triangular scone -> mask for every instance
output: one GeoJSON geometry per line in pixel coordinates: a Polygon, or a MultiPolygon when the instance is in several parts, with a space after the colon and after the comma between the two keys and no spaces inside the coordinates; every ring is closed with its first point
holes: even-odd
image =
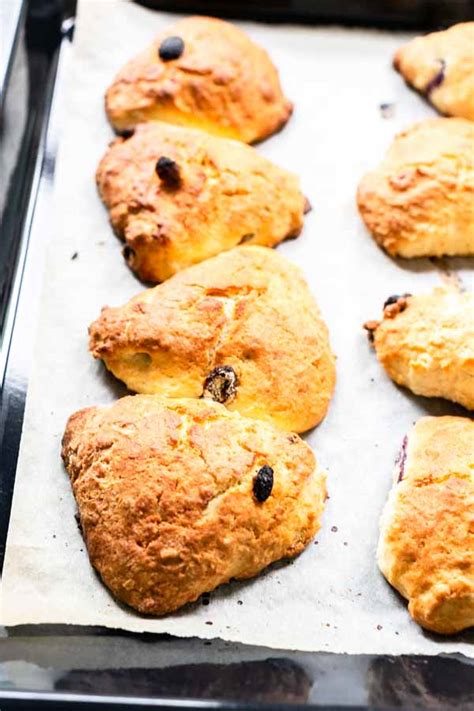
{"type": "Polygon", "coordinates": [[[260,247],[240,247],[181,272],[163,284],[139,294],[122,307],[103,309],[101,316],[90,326],[90,349],[94,357],[102,359],[107,367],[133,391],[144,393],[158,393],[171,397],[203,397],[213,399],[242,414],[271,422],[286,430],[300,432],[313,427],[325,416],[335,385],[335,365],[328,338],[328,333],[315,302],[298,268],[272,250],[260,247]]]}
{"type": "Polygon", "coordinates": [[[474,422],[467,418],[455,417],[424,417],[418,421],[404,442],[395,474],[395,480],[381,519],[381,531],[378,549],[378,563],[385,577],[409,602],[409,611],[415,621],[427,629],[444,634],[453,634],[474,625],[474,422]]]}
{"type": "Polygon", "coordinates": [[[296,435],[282,432],[266,424],[231,413],[222,405],[204,400],[171,400],[154,396],[138,395],[121,399],[110,406],[79,411],[69,419],[63,440],[62,456],[69,474],[91,563],[116,598],[143,613],[161,615],[171,612],[233,578],[250,578],[274,561],[299,554],[319,529],[325,496],[325,475],[318,467],[310,447],[296,435]]]}
{"type": "Polygon", "coordinates": [[[297,177],[261,156],[254,149],[239,142],[213,137],[201,131],[176,127],[161,122],[139,125],[131,138],[113,141],[98,167],[97,182],[100,194],[110,213],[111,222],[117,234],[127,242],[123,253],[130,267],[144,280],[154,282],[163,281],[181,269],[242,243],[274,246],[286,238],[297,236],[302,228],[305,202],[297,177]]]}
{"type": "Polygon", "coordinates": [[[140,123],[157,120],[201,129],[218,136],[236,139],[249,143],[263,139],[281,128],[292,114],[292,105],[284,95],[281,88],[278,73],[267,53],[236,26],[219,19],[195,16],[182,19],[159,35],[150,47],[126,64],[118,74],[106,94],[106,109],[109,120],[118,132],[130,130],[140,123]]]}
{"type": "Polygon", "coordinates": [[[423,94],[442,114],[474,120],[474,21],[455,25],[448,29],[415,38],[396,52],[394,59],[394,66],[403,76],[408,83],[423,94]]]}
{"type": "Polygon", "coordinates": [[[382,321],[370,321],[365,324],[375,348],[377,357],[390,377],[398,384],[406,387],[416,394],[428,397],[441,397],[458,403],[474,411],[474,294],[470,292],[461,293],[455,290],[439,288],[428,294],[415,296],[407,295],[390,297],[385,304],[382,321]]]}
{"type": "Polygon", "coordinates": [[[450,255],[474,255],[474,122],[455,118],[432,118],[413,125],[397,135],[380,165],[363,177],[358,187],[357,202],[363,220],[375,239],[389,254],[408,258],[450,255]]]}

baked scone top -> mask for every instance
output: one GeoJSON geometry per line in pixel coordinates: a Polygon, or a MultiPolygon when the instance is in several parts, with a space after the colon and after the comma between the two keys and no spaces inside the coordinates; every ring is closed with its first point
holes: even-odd
{"type": "Polygon", "coordinates": [[[387,578],[409,602],[409,610],[414,619],[424,627],[440,633],[451,634],[474,625],[474,422],[468,418],[454,417],[424,417],[419,420],[406,438],[395,473],[395,481],[381,519],[381,533],[378,550],[378,559],[381,570],[387,578]]]}
{"type": "Polygon", "coordinates": [[[263,139],[283,126],[291,115],[292,105],[285,97],[281,88],[277,71],[267,53],[235,25],[213,18],[195,16],[182,19],[159,35],[150,47],[126,64],[118,74],[106,94],[106,109],[109,120],[118,132],[127,131],[143,121],[157,120],[202,129],[215,135],[237,139],[250,143],[263,139]],[[181,45],[170,60],[163,51],[163,42],[171,37],[180,38],[181,45]]]}
{"type": "Polygon", "coordinates": [[[371,334],[377,357],[390,377],[399,384],[407,387],[417,394],[429,397],[442,397],[459,403],[469,409],[474,409],[474,294],[470,292],[460,292],[454,289],[439,288],[430,293],[412,296],[408,295],[389,297],[391,302],[384,309],[382,321],[367,322],[365,326],[371,334]]]}
{"type": "Polygon", "coordinates": [[[90,349],[95,357],[103,359],[107,367],[132,390],[144,393],[158,393],[172,397],[212,398],[245,415],[268,421],[288,431],[304,431],[318,423],[326,413],[335,385],[335,365],[326,327],[308,287],[299,269],[275,251],[260,247],[239,247],[181,272],[159,286],[137,295],[122,307],[103,309],[101,315],[90,327],[90,349]]]}
{"type": "Polygon", "coordinates": [[[424,256],[474,255],[474,123],[463,119],[434,118],[425,120],[408,128],[397,135],[379,167],[363,176],[358,188],[357,203],[363,220],[377,242],[390,254],[408,258],[424,256]]]}
{"type": "Polygon", "coordinates": [[[425,95],[430,102],[443,114],[474,120],[474,21],[455,25],[448,29],[416,38],[398,50],[394,58],[394,66],[412,86],[425,95]]]}
{"type": "Polygon", "coordinates": [[[245,578],[255,575],[272,561],[298,554],[319,528],[325,493],[325,476],[317,467],[312,451],[297,435],[284,433],[266,424],[242,417],[219,404],[202,400],[171,400],[138,395],[121,399],[109,407],[84,409],[70,417],[65,431],[62,454],[78,506],[82,529],[91,562],[115,597],[142,612],[159,615],[172,611],[232,578],[245,578]]]}
{"type": "Polygon", "coordinates": [[[150,123],[138,126],[131,138],[114,140],[99,164],[96,177],[100,194],[109,211],[112,225],[117,234],[127,242],[124,253],[130,267],[145,281],[155,282],[164,280],[181,269],[242,243],[274,246],[286,238],[297,236],[302,228],[305,202],[297,177],[258,154],[256,150],[239,142],[214,137],[203,132],[162,123],[150,123]]]}

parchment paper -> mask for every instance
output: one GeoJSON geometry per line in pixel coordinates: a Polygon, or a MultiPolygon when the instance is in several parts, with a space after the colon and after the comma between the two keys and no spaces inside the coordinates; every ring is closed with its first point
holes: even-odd
{"type": "MultiPolygon", "coordinates": [[[[115,602],[93,572],[74,518],[75,504],[59,457],[60,441],[68,414],[82,407],[110,402],[126,391],[87,353],[87,327],[104,304],[119,305],[142,288],[127,268],[95,189],[94,171],[112,135],[103,112],[103,93],[119,67],[175,18],[118,0],[81,0],[76,32],[74,70],[70,78],[69,102],[57,175],[56,214],[51,216],[51,240],[35,354],[35,365],[30,384],[3,579],[3,622],[8,625],[24,623],[70,623],[231,640],[279,648],[357,653],[420,653],[461,652],[474,657],[473,634],[446,639],[423,632],[409,617],[405,603],[387,584],[377,569],[375,558],[379,516],[391,482],[392,466],[402,438],[417,418],[426,413],[446,414],[458,411],[446,402],[416,398],[388,380],[369,348],[360,324],[366,319],[379,317],[384,299],[391,293],[426,291],[440,282],[440,271],[427,260],[398,264],[379,250],[362,225],[353,200],[357,182],[364,171],[377,163],[397,130],[432,113],[422,99],[410,91],[391,67],[391,55],[408,36],[359,30],[242,24],[252,37],[269,49],[281,73],[283,85],[297,107],[286,129],[257,148],[262,153],[298,173],[313,207],[299,239],[280,246],[280,251],[302,267],[328,323],[338,368],[337,390],[326,421],[306,437],[328,471],[329,498],[318,538],[294,563],[275,566],[251,582],[227,584],[212,594],[210,606],[195,604],[161,620],[142,617],[115,602]],[[383,120],[378,104],[395,101],[395,117],[383,120]]],[[[461,260],[451,260],[451,266],[466,267],[461,260]]]]}

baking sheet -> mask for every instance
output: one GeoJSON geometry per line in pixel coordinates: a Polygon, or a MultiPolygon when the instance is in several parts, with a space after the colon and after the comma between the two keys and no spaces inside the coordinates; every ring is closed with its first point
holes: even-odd
{"type": "MultiPolygon", "coordinates": [[[[226,585],[213,593],[208,607],[197,603],[161,620],[144,617],[114,602],[91,568],[74,518],[75,504],[58,454],[66,417],[80,407],[111,402],[126,391],[87,353],[87,327],[104,304],[119,305],[143,288],[126,267],[95,189],[94,171],[112,135],[103,112],[103,92],[120,66],[176,17],[143,9],[124,0],[81,0],[79,10],[67,113],[56,179],[56,214],[51,216],[51,237],[35,353],[35,365],[30,383],[5,562],[2,595],[2,623],[9,625],[28,623],[69,623],[229,640],[278,648],[355,653],[461,653],[474,657],[473,632],[446,639],[426,633],[410,620],[405,603],[384,580],[374,563],[379,515],[389,489],[394,460],[403,436],[420,415],[463,412],[446,402],[418,398],[396,387],[382,372],[360,326],[364,320],[379,316],[384,299],[391,293],[426,291],[441,281],[439,269],[426,259],[411,263],[395,262],[378,249],[361,224],[353,199],[358,178],[379,160],[397,130],[434,112],[416,95],[408,90],[390,66],[391,56],[408,35],[333,28],[312,28],[242,24],[252,37],[270,50],[288,94],[296,103],[295,113],[285,130],[258,147],[263,154],[298,173],[313,207],[300,238],[278,248],[302,267],[329,326],[332,345],[337,355],[338,384],[329,415],[307,438],[328,473],[329,498],[318,539],[294,562],[276,565],[254,580],[226,585]],[[380,117],[379,103],[395,101],[395,116],[389,120],[380,117]]],[[[468,260],[448,260],[469,286],[468,260]]]]}

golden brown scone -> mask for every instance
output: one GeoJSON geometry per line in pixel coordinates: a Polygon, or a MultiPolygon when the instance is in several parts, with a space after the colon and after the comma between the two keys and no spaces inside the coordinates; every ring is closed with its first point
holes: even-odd
{"type": "Polygon", "coordinates": [[[443,114],[474,120],[474,21],[455,25],[448,29],[415,38],[396,52],[394,59],[394,66],[403,76],[407,82],[424,95],[443,114]]]}
{"type": "Polygon", "coordinates": [[[381,518],[381,531],[378,549],[378,564],[387,579],[409,602],[409,611],[415,621],[426,628],[442,634],[452,634],[474,625],[474,422],[466,418],[456,417],[424,417],[419,420],[405,440],[400,454],[393,487],[381,518]]]}
{"type": "Polygon", "coordinates": [[[382,321],[370,321],[365,324],[379,360],[388,374],[395,382],[408,388],[416,394],[431,397],[441,397],[459,403],[470,410],[474,409],[474,294],[439,288],[429,294],[416,296],[407,295],[390,297],[385,303],[382,321]]]}
{"type": "Polygon", "coordinates": [[[91,563],[116,598],[143,613],[162,615],[177,609],[232,578],[247,578],[255,575],[272,562],[301,552],[319,528],[325,497],[325,475],[317,466],[312,451],[297,435],[284,433],[264,423],[245,418],[214,402],[188,399],[172,400],[155,396],[138,395],[124,398],[107,407],[82,409],[69,419],[63,441],[62,456],[69,474],[91,563]]]}
{"type": "Polygon", "coordinates": [[[244,415],[270,422],[283,429],[300,432],[315,426],[326,414],[335,384],[335,365],[328,338],[328,333],[317,306],[299,269],[275,251],[260,247],[239,247],[179,273],[163,284],[138,294],[122,307],[103,309],[101,315],[90,327],[90,349],[94,357],[102,359],[107,367],[132,390],[142,393],[157,393],[171,397],[206,397],[220,402],[244,415]]]}
{"type": "Polygon", "coordinates": [[[213,137],[200,131],[175,127],[165,124],[151,123],[139,126],[132,137],[126,140],[120,138],[113,142],[99,165],[96,176],[99,192],[110,214],[111,223],[118,236],[126,241],[124,255],[129,265],[142,279],[153,282],[163,281],[181,269],[243,243],[274,246],[286,238],[297,236],[302,228],[306,201],[300,189],[297,177],[261,156],[252,148],[238,142],[213,137]]]}
{"type": "Polygon", "coordinates": [[[138,123],[156,120],[201,129],[218,136],[236,139],[249,143],[263,139],[281,128],[289,119],[293,108],[282,92],[277,71],[267,53],[234,25],[218,19],[205,17],[186,17],[160,34],[152,45],[124,66],[107,91],[105,103],[108,117],[116,131],[121,132],[133,129],[138,123]]]}
{"type": "Polygon", "coordinates": [[[363,177],[358,187],[357,200],[362,218],[375,239],[389,254],[409,258],[427,256],[458,255],[474,255],[474,123],[463,119],[433,118],[414,125],[397,135],[380,166],[363,177]]]}

